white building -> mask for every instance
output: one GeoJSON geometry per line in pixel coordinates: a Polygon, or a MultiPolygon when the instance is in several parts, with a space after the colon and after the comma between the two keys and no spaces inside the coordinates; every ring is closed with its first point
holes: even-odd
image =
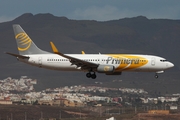
{"type": "Polygon", "coordinates": [[[113,117],[112,117],[108,119],[105,120],[117,120],[113,117]]]}

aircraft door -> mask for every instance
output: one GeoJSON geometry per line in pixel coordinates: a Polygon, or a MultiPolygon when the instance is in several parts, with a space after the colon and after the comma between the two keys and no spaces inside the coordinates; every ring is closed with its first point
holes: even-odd
{"type": "Polygon", "coordinates": [[[156,61],[154,57],[152,58],[151,59],[151,65],[154,66],[155,66],[155,61],[156,61]]]}
{"type": "Polygon", "coordinates": [[[42,57],[39,57],[38,59],[38,63],[41,68],[42,65],[42,57]]]}
{"type": "Polygon", "coordinates": [[[99,64],[103,64],[104,62],[102,58],[99,58],[98,62],[99,60],[99,64]]]}

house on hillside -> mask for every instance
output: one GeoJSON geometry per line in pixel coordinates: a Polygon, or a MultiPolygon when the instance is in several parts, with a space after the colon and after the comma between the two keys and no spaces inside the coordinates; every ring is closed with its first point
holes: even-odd
{"type": "Polygon", "coordinates": [[[11,105],[12,103],[12,101],[10,100],[0,100],[0,104],[7,105],[11,105]]]}

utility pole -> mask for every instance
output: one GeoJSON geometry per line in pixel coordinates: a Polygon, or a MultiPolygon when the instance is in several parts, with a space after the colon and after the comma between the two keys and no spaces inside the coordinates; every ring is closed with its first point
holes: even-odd
{"type": "Polygon", "coordinates": [[[102,117],[102,106],[99,106],[99,116],[102,117]]]}
{"type": "Polygon", "coordinates": [[[144,106],[144,111],[146,111],[146,106],[144,106]]]}
{"type": "Polygon", "coordinates": [[[59,119],[61,119],[61,109],[59,112],[59,119]]]}
{"type": "Polygon", "coordinates": [[[27,116],[25,111],[25,120],[27,120],[27,116]]]}
{"type": "Polygon", "coordinates": [[[11,112],[11,120],[13,120],[13,116],[11,112]]]}
{"type": "Polygon", "coordinates": [[[109,116],[109,108],[107,108],[107,113],[109,116]]]}
{"type": "Polygon", "coordinates": [[[137,113],[137,109],[135,105],[135,115],[137,113]]]}
{"type": "Polygon", "coordinates": [[[147,106],[147,111],[149,111],[149,106],[147,106]]]}
{"type": "Polygon", "coordinates": [[[43,119],[43,112],[41,110],[41,119],[43,119]]]}
{"type": "Polygon", "coordinates": [[[166,104],[164,106],[166,111],[166,104]]]}
{"type": "Polygon", "coordinates": [[[81,118],[81,108],[80,110],[80,120],[81,118]]]}

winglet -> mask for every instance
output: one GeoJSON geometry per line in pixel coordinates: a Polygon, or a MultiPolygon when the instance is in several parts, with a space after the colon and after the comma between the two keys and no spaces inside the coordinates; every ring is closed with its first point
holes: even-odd
{"type": "Polygon", "coordinates": [[[54,53],[58,54],[59,52],[57,48],[56,47],[53,42],[50,42],[51,46],[52,49],[54,53]]]}
{"type": "Polygon", "coordinates": [[[80,52],[83,54],[85,54],[85,52],[83,51],[80,52]]]}

